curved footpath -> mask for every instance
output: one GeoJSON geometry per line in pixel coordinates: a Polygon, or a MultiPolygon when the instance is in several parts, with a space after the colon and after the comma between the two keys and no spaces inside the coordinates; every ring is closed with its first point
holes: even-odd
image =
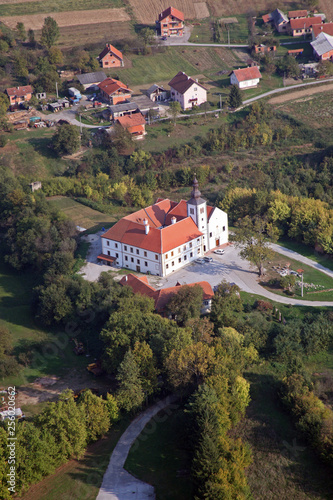
{"type": "Polygon", "coordinates": [[[130,450],[134,442],[151,419],[155,417],[159,411],[167,407],[176,400],[176,396],[169,396],[163,400],[160,401],[136,417],[126,430],[122,435],[112,453],[108,467],[104,475],[102,485],[96,500],[154,500],[155,496],[154,487],[146,483],[135,478],[124,469],[124,465],[130,450]]]}

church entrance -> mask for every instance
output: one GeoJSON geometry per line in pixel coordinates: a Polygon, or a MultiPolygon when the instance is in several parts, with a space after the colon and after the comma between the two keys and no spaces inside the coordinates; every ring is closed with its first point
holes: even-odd
{"type": "Polygon", "coordinates": [[[214,246],[218,247],[220,244],[220,240],[218,237],[216,240],[216,245],[214,246]]]}

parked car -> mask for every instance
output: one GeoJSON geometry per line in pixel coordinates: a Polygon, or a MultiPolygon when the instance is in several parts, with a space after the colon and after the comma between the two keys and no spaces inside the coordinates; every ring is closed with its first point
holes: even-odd
{"type": "Polygon", "coordinates": [[[202,258],[199,258],[195,260],[196,263],[201,264],[205,264],[206,261],[202,258]]]}
{"type": "Polygon", "coordinates": [[[213,261],[212,257],[207,257],[207,256],[202,259],[206,262],[212,262],[213,261]]]}
{"type": "Polygon", "coordinates": [[[223,249],[218,249],[214,250],[214,253],[219,255],[223,255],[225,252],[225,250],[223,249]]]}

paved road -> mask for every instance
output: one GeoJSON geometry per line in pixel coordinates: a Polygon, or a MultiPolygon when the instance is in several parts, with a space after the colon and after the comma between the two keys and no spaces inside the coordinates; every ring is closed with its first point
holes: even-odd
{"type": "Polygon", "coordinates": [[[291,258],[299,261],[309,266],[317,269],[327,275],[333,278],[333,271],[327,268],[313,260],[301,255],[298,253],[294,251],[280,245],[275,244],[271,244],[272,249],[277,252],[281,254],[291,258]]]}
{"type": "Polygon", "coordinates": [[[142,413],[133,421],[122,435],[112,453],[108,467],[104,475],[102,485],[96,500],[151,500],[155,499],[155,494],[153,486],[138,480],[124,469],[124,465],[130,450],[134,442],[141,433],[146,425],[156,416],[158,412],[170,405],[177,398],[170,396],[156,404],[142,413]]]}

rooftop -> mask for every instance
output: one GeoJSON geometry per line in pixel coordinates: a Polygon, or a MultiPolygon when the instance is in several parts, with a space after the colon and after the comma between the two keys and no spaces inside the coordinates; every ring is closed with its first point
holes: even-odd
{"type": "Polygon", "coordinates": [[[313,48],[319,57],[326,53],[332,50],[333,50],[333,36],[329,35],[325,33],[320,33],[314,41],[310,43],[313,48]]]}
{"type": "Polygon", "coordinates": [[[190,77],[183,72],[178,72],[176,76],[169,82],[169,86],[171,87],[181,94],[184,94],[193,84],[197,85],[206,90],[204,86],[199,83],[195,80],[190,77]]]}
{"type": "Polygon", "coordinates": [[[239,83],[240,82],[261,78],[262,76],[257,66],[253,66],[253,67],[244,68],[236,70],[233,71],[239,83]]]}
{"type": "Polygon", "coordinates": [[[318,25],[314,25],[312,29],[314,37],[316,38],[319,34],[323,32],[329,35],[333,36],[333,22],[329,23],[326,23],[318,25]]]}
{"type": "Polygon", "coordinates": [[[33,92],[32,86],[30,85],[26,86],[22,86],[18,87],[8,88],[6,90],[8,96],[14,96],[21,97],[33,92]]]}
{"type": "Polygon", "coordinates": [[[105,47],[98,57],[100,59],[102,59],[110,52],[122,61],[123,57],[122,52],[117,49],[112,45],[109,43],[107,43],[105,47]]]}
{"type": "Polygon", "coordinates": [[[318,25],[322,23],[322,21],[321,17],[308,17],[310,18],[295,19],[291,19],[290,22],[290,26],[292,30],[302,29],[311,27],[312,26],[317,24],[318,25]]]}
{"type": "Polygon", "coordinates": [[[140,113],[136,113],[129,115],[127,115],[116,118],[116,122],[118,122],[122,127],[127,128],[134,126],[142,125],[146,124],[146,121],[143,115],[139,112],[140,113]]]}
{"type": "Polygon", "coordinates": [[[292,11],[289,11],[288,13],[288,17],[291,18],[303,18],[307,17],[307,10],[296,10],[292,11]]]}
{"type": "Polygon", "coordinates": [[[78,81],[83,85],[91,84],[95,83],[99,83],[105,80],[107,77],[103,71],[98,71],[100,72],[83,73],[85,74],[77,75],[77,77],[78,81]]]}
{"type": "Polygon", "coordinates": [[[98,87],[106,93],[106,94],[111,95],[120,90],[124,91],[126,93],[131,93],[132,91],[129,87],[120,81],[109,77],[98,84],[98,87]]]}
{"type": "Polygon", "coordinates": [[[182,21],[184,21],[184,16],[183,12],[182,12],[177,9],[173,7],[168,7],[168,8],[164,10],[160,15],[159,13],[159,21],[160,21],[171,15],[172,16],[182,21]]]}

